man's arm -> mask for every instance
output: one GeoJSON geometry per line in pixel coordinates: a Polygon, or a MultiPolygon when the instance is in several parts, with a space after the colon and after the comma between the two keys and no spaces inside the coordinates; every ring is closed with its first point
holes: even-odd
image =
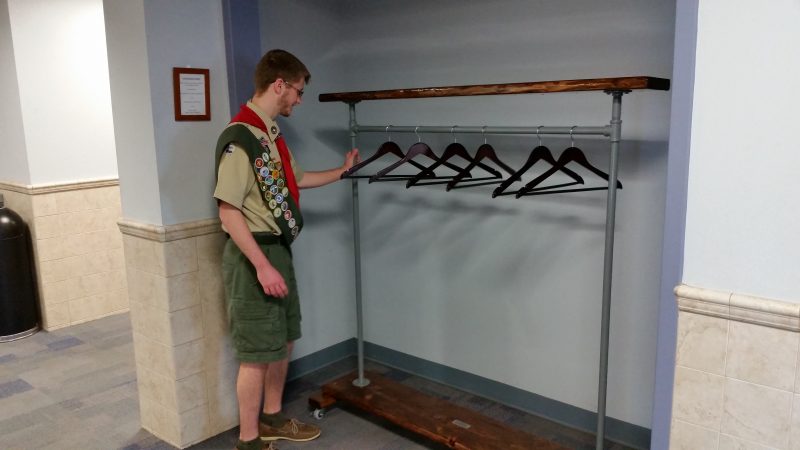
{"type": "Polygon", "coordinates": [[[341,167],[322,171],[310,171],[305,173],[297,186],[302,189],[311,188],[322,186],[329,184],[340,179],[342,173],[352,167],[358,159],[358,149],[353,149],[345,155],[345,162],[341,167]]]}
{"type": "Polygon", "coordinates": [[[259,247],[247,225],[244,216],[241,211],[232,205],[223,201],[219,201],[219,217],[233,241],[256,269],[258,280],[267,295],[283,298],[288,294],[288,288],[281,274],[273,267],[259,247]]]}

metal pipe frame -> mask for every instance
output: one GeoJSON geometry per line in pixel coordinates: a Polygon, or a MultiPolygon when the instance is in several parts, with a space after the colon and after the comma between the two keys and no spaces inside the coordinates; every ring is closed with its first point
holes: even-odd
{"type": "Polygon", "coordinates": [[[611,125],[595,126],[553,127],[549,126],[533,127],[499,127],[477,126],[403,126],[385,125],[381,126],[373,125],[355,125],[354,132],[415,133],[452,133],[461,134],[465,133],[476,134],[530,134],[553,135],[592,135],[609,137],[611,133],[611,125]]]}
{"type": "Polygon", "coordinates": [[[619,147],[621,136],[621,104],[622,96],[629,91],[616,91],[605,91],[612,96],[612,109],[610,145],[610,153],[605,232],[601,326],[599,373],[598,378],[598,401],[596,443],[596,450],[603,450],[605,434],[607,386],[608,374],[611,294],[613,263],[616,198],[618,171],[619,147]]]}
{"type": "MultiPolygon", "coordinates": [[[[619,152],[621,137],[621,98],[628,90],[608,90],[608,94],[612,95],[612,115],[610,125],[600,126],[543,127],[433,126],[392,126],[358,125],[356,119],[355,102],[348,103],[350,115],[350,134],[352,147],[356,148],[357,134],[361,132],[432,133],[512,134],[585,135],[605,136],[610,138],[610,154],[605,233],[601,326],[601,341],[598,383],[598,398],[596,444],[596,450],[603,450],[605,434],[609,349],[611,295],[613,264],[614,236],[619,152]]],[[[352,381],[355,386],[362,387],[369,385],[369,380],[364,377],[364,350],[363,327],[362,289],[358,184],[357,179],[352,179],[356,296],[358,365],[358,378],[352,381]]]]}
{"type": "MultiPolygon", "coordinates": [[[[358,378],[351,383],[358,387],[364,387],[369,385],[370,381],[364,377],[364,348],[363,325],[362,281],[361,266],[360,235],[360,222],[359,203],[358,180],[353,178],[352,183],[353,215],[354,247],[355,273],[356,281],[356,304],[357,326],[357,344],[358,378]]],[[[351,148],[357,148],[357,124],[356,117],[355,102],[349,104],[349,109],[351,148]]]]}

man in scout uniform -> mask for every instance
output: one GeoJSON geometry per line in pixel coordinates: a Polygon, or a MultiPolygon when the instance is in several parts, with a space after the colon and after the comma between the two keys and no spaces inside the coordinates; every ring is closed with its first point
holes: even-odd
{"type": "Polygon", "coordinates": [[[240,365],[237,381],[237,394],[240,418],[240,433],[237,448],[241,450],[273,448],[271,442],[280,439],[307,441],[319,437],[319,428],[284,416],[281,412],[281,403],[289,357],[294,341],[300,337],[300,309],[290,245],[300,232],[303,222],[299,206],[299,189],[323,186],[339,179],[342,173],[353,165],[358,156],[357,149],[347,152],[343,167],[317,172],[304,172],[295,162],[274,120],[278,115],[289,117],[294,106],[299,105],[310,75],[304,64],[291,54],[282,50],[270,50],[258,63],[255,75],[256,94],[239,112],[220,136],[216,149],[217,181],[215,192],[223,228],[230,237],[225,246],[223,258],[223,274],[233,346],[240,365]]]}

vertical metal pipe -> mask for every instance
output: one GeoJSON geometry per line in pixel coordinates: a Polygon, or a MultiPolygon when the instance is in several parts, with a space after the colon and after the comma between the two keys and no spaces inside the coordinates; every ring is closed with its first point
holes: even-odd
{"type": "Polygon", "coordinates": [[[627,91],[609,91],[613,98],[612,105],[611,134],[610,138],[611,146],[611,152],[609,166],[609,172],[605,234],[605,239],[601,331],[601,341],[599,372],[596,450],[602,450],[605,436],[606,402],[607,387],[611,295],[613,260],[614,238],[618,168],[619,145],[621,138],[621,103],[622,95],[627,91]]]}
{"type": "MultiPolygon", "coordinates": [[[[363,327],[362,288],[361,263],[360,240],[360,224],[359,203],[358,180],[353,178],[352,183],[352,195],[354,247],[355,274],[357,329],[357,346],[358,378],[352,381],[354,386],[363,387],[369,385],[369,380],[364,377],[364,350],[363,327]]],[[[349,104],[349,119],[351,144],[351,148],[356,148],[357,128],[355,102],[349,104]]]]}

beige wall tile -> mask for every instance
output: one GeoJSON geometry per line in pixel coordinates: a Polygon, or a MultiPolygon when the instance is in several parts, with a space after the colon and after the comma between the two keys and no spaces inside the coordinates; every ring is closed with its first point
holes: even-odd
{"type": "Polygon", "coordinates": [[[202,372],[204,369],[204,361],[205,357],[204,352],[205,344],[204,339],[200,339],[174,347],[172,353],[175,378],[180,379],[202,372]]]}
{"type": "Polygon", "coordinates": [[[790,433],[789,450],[800,450],[800,395],[794,395],[793,400],[792,413],[790,421],[790,433]]]}
{"type": "Polygon", "coordinates": [[[122,289],[107,293],[109,300],[111,304],[112,311],[119,312],[125,311],[129,310],[129,306],[128,293],[127,289],[122,289]]]}
{"type": "Polygon", "coordinates": [[[86,258],[82,255],[80,256],[74,256],[66,258],[62,260],[68,267],[68,275],[70,278],[79,277],[90,274],[90,267],[86,263],[86,258]]]}
{"type": "Polygon", "coordinates": [[[57,212],[60,214],[80,211],[84,211],[88,209],[88,204],[86,198],[86,194],[85,190],[72,190],[70,191],[66,191],[49,194],[48,195],[54,195],[57,208],[57,212]]]}
{"type": "Polygon", "coordinates": [[[127,269],[127,275],[129,291],[129,297],[131,301],[137,301],[149,306],[158,308],[165,311],[168,301],[167,296],[167,292],[163,287],[166,283],[161,281],[159,276],[129,266],[127,269]]]}
{"type": "Polygon", "coordinates": [[[780,448],[787,448],[789,440],[790,418],[793,399],[793,393],[728,378],[725,383],[725,395],[724,410],[721,427],[723,433],[760,444],[780,448]]]}
{"type": "Polygon", "coordinates": [[[89,211],[75,211],[73,212],[67,212],[61,213],[56,216],[58,218],[63,235],[75,235],[87,232],[90,219],[89,211]]]}
{"type": "Polygon", "coordinates": [[[223,232],[198,236],[196,239],[197,245],[198,259],[202,265],[204,262],[219,266],[221,265],[223,249],[227,239],[223,232]]]}
{"type": "Polygon", "coordinates": [[[176,403],[179,412],[184,412],[202,405],[207,405],[208,401],[208,396],[205,376],[202,372],[176,381],[176,403]]]}
{"type": "Polygon", "coordinates": [[[675,373],[675,386],[673,396],[673,418],[715,430],[719,429],[723,405],[724,377],[678,366],[675,373]]]}
{"type": "Polygon", "coordinates": [[[728,334],[728,320],[680,311],[679,315],[676,352],[676,364],[682,366],[720,375],[724,375],[727,338],[728,334]]]}
{"type": "Polygon", "coordinates": [[[105,316],[111,313],[112,309],[110,302],[106,293],[101,293],[69,301],[70,315],[70,323],[74,324],[84,322],[105,316]]]}
{"type": "Polygon", "coordinates": [[[189,272],[194,272],[198,270],[198,264],[196,244],[196,238],[190,238],[167,242],[161,244],[162,253],[159,262],[161,273],[166,276],[172,276],[189,272]]]}
{"type": "Polygon", "coordinates": [[[210,435],[216,435],[236,427],[239,423],[238,416],[238,406],[235,399],[235,390],[231,393],[226,393],[225,396],[221,396],[210,400],[208,406],[209,410],[210,428],[211,426],[210,435]]]}
{"type": "Polygon", "coordinates": [[[75,278],[65,280],[56,282],[44,283],[42,287],[42,299],[45,305],[60,303],[82,297],[86,295],[83,291],[80,283],[80,279],[75,278]]]}
{"type": "Polygon", "coordinates": [[[204,303],[208,303],[217,304],[224,303],[224,286],[221,265],[211,265],[201,263],[199,271],[199,277],[201,298],[204,303]]]}
{"type": "Polygon", "coordinates": [[[165,284],[165,289],[168,294],[168,299],[166,307],[167,311],[174,311],[200,305],[200,299],[198,281],[198,272],[190,272],[183,274],[174,276],[163,279],[165,284]]]}
{"type": "Polygon", "coordinates": [[[39,194],[31,196],[33,216],[36,217],[46,216],[58,214],[58,209],[55,192],[50,194],[39,194]]]}
{"type": "Polygon", "coordinates": [[[171,338],[169,317],[167,313],[144,303],[141,310],[141,326],[136,331],[159,343],[164,345],[170,348],[174,346],[171,338]]]}
{"type": "Polygon", "coordinates": [[[799,333],[762,326],[731,321],[728,346],[726,376],[789,391],[793,389],[796,376],[796,366],[800,337],[799,333]]]}
{"type": "Polygon", "coordinates": [[[161,275],[161,262],[163,260],[159,243],[145,239],[133,236],[125,235],[123,238],[126,262],[131,266],[140,270],[151,273],[161,275]]]}
{"type": "Polygon", "coordinates": [[[148,369],[141,366],[137,368],[137,384],[140,394],[149,398],[168,410],[176,411],[176,381],[168,377],[148,369]]]}
{"type": "Polygon", "coordinates": [[[143,428],[149,431],[157,437],[179,448],[183,448],[180,441],[181,427],[176,412],[168,410],[154,400],[140,395],[140,415],[143,428]]]}
{"type": "Polygon", "coordinates": [[[180,431],[181,447],[185,447],[201,441],[210,436],[210,432],[209,413],[207,405],[203,405],[184,412],[180,414],[179,419],[181,427],[180,431]]]}
{"type": "MultiPolygon", "coordinates": [[[[111,254],[107,251],[99,251],[85,254],[81,256],[86,273],[90,275],[101,273],[107,273],[110,271],[113,264],[111,254]]],[[[117,281],[121,281],[118,278],[117,281]]]]}
{"type": "Polygon", "coordinates": [[[719,436],[719,432],[687,423],[679,420],[673,420],[671,428],[670,441],[670,450],[716,450],[719,436]]]}
{"type": "Polygon", "coordinates": [[[43,319],[42,327],[47,330],[50,330],[62,327],[70,323],[69,304],[67,301],[62,303],[46,305],[42,310],[42,321],[43,319]]]}
{"type": "Polygon", "coordinates": [[[73,270],[68,257],[63,259],[48,261],[42,261],[39,265],[39,269],[42,283],[50,283],[65,280],[72,277],[72,272],[73,270]]]}
{"type": "Polygon", "coordinates": [[[46,261],[51,261],[65,258],[72,255],[67,253],[67,249],[64,243],[64,238],[60,237],[53,237],[51,238],[40,238],[35,241],[36,257],[37,261],[41,262],[46,261]]]}
{"type": "Polygon", "coordinates": [[[719,449],[722,450],[777,450],[774,448],[761,445],[733,437],[725,434],[720,434],[719,449]]]}
{"type": "Polygon", "coordinates": [[[134,330],[134,343],[135,357],[137,364],[149,369],[160,374],[174,379],[175,365],[171,348],[139,333],[138,331],[134,330]]]}
{"type": "Polygon", "coordinates": [[[109,273],[95,273],[97,274],[87,275],[80,278],[80,283],[84,293],[87,295],[93,295],[103,293],[109,290],[110,284],[109,273]]]}
{"type": "Polygon", "coordinates": [[[87,249],[86,236],[83,234],[71,234],[62,236],[65,255],[67,257],[79,256],[87,253],[87,249]]]}
{"type": "Polygon", "coordinates": [[[171,344],[175,346],[199,339],[203,337],[202,309],[200,305],[180,310],[171,313],[167,313],[169,318],[169,327],[171,334],[171,344]]]}
{"type": "Polygon", "coordinates": [[[37,240],[52,238],[60,236],[64,234],[63,230],[60,223],[59,216],[55,215],[53,216],[43,216],[35,218],[32,225],[36,230],[36,236],[37,240]]]}
{"type": "Polygon", "coordinates": [[[5,206],[20,215],[29,226],[34,223],[34,217],[32,209],[32,196],[18,192],[0,189],[0,193],[4,194],[4,200],[5,206]]]}
{"type": "Polygon", "coordinates": [[[125,262],[124,251],[121,247],[109,250],[108,251],[110,265],[111,270],[126,270],[125,262]]]}

